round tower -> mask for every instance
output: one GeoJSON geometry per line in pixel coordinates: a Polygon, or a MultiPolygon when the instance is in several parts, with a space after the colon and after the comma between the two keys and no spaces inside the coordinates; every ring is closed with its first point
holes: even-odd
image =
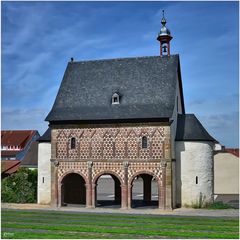
{"type": "Polygon", "coordinates": [[[160,56],[166,56],[164,55],[170,56],[170,42],[172,38],[171,34],[169,30],[166,26],[166,20],[164,16],[164,9],[163,11],[163,16],[161,22],[162,26],[159,33],[158,34],[157,40],[160,42],[160,56]]]}

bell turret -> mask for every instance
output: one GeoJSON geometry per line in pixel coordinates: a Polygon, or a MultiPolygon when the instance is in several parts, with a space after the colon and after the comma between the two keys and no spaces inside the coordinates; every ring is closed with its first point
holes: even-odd
{"type": "Polygon", "coordinates": [[[163,12],[163,16],[161,22],[162,26],[158,35],[157,39],[160,43],[160,56],[164,56],[165,55],[170,56],[170,42],[172,38],[170,31],[166,26],[167,21],[166,20],[164,16],[164,9],[163,12]]]}

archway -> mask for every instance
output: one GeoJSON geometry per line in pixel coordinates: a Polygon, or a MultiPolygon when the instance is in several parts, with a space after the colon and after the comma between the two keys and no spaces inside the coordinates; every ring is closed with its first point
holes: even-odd
{"type": "Polygon", "coordinates": [[[135,176],[134,177],[131,184],[132,184],[131,193],[131,207],[134,208],[158,208],[159,204],[159,196],[158,183],[156,179],[150,174],[144,173],[142,173],[135,176]]]}
{"type": "Polygon", "coordinates": [[[61,190],[61,204],[62,206],[66,206],[72,204],[85,205],[86,203],[86,187],[85,185],[86,183],[83,177],[80,175],[76,173],[69,173],[62,179],[61,190]]]}
{"type": "Polygon", "coordinates": [[[104,173],[97,178],[95,182],[96,186],[95,187],[95,207],[101,207],[120,208],[121,206],[121,183],[117,176],[114,175],[110,173],[104,173]]]}

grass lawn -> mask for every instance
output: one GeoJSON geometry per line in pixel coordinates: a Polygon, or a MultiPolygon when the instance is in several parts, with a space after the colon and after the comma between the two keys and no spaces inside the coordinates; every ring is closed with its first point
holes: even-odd
{"type": "Polygon", "coordinates": [[[76,213],[48,211],[6,210],[2,210],[2,226],[1,237],[9,239],[14,238],[65,238],[69,239],[72,238],[122,238],[126,239],[135,238],[218,238],[239,238],[239,223],[237,218],[218,218],[196,217],[183,217],[146,215],[144,216],[138,215],[106,214],[76,213]]]}

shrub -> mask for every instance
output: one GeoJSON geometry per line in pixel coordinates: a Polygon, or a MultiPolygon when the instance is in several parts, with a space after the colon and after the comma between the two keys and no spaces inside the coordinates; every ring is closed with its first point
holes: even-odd
{"type": "Polygon", "coordinates": [[[206,206],[206,208],[211,209],[226,209],[233,208],[233,207],[227,204],[222,203],[224,202],[218,201],[220,202],[214,202],[206,206]]]}
{"type": "Polygon", "coordinates": [[[37,198],[37,170],[30,170],[26,168],[20,168],[16,173],[11,175],[7,177],[2,180],[1,189],[2,202],[17,203],[31,203],[36,202],[37,198]]]}

